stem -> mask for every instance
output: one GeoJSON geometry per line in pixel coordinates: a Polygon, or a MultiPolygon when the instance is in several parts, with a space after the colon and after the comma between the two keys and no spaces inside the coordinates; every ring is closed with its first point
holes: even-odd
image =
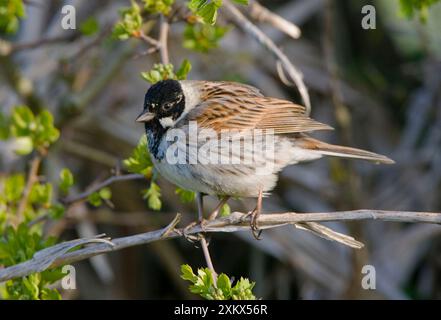
{"type": "MultiPolygon", "coordinates": [[[[207,267],[211,270],[213,279],[213,283],[216,288],[217,280],[217,274],[214,268],[209,251],[208,246],[208,244],[204,236],[205,235],[200,234],[200,242],[201,246],[207,265],[207,267]]],[[[199,223],[202,224],[203,220],[203,197],[202,193],[197,192],[197,201],[198,213],[199,223]]]]}
{"type": "Polygon", "coordinates": [[[23,192],[23,195],[19,203],[16,215],[17,216],[17,220],[20,221],[20,220],[23,215],[27,205],[30,193],[34,184],[38,181],[38,172],[42,159],[40,155],[36,155],[32,160],[28,175],[27,182],[23,192]]]}
{"type": "Polygon", "coordinates": [[[159,47],[160,51],[161,61],[164,64],[169,64],[170,62],[167,41],[169,29],[169,25],[164,16],[162,14],[160,17],[160,24],[159,41],[160,45],[159,47]]]}

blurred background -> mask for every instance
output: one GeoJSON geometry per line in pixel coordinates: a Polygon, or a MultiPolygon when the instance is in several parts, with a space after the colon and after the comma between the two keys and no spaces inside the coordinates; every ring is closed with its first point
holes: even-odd
{"type": "MultiPolygon", "coordinates": [[[[328,158],[288,168],[281,173],[279,183],[272,195],[264,200],[264,212],[323,212],[340,210],[369,209],[441,212],[441,2],[435,3],[421,19],[419,12],[412,17],[406,16],[398,0],[355,1],[308,0],[261,0],[260,4],[298,26],[303,34],[297,40],[254,16],[248,6],[239,8],[275,42],[302,73],[311,97],[312,117],[335,127],[336,131],[313,134],[325,141],[362,148],[386,155],[396,161],[395,166],[378,166],[363,162],[328,158]],[[362,7],[371,4],[376,10],[376,29],[362,29],[362,7]]],[[[111,38],[112,27],[119,18],[118,9],[130,5],[130,1],[57,1],[25,0],[26,18],[21,20],[16,34],[3,35],[0,44],[0,106],[5,114],[15,105],[25,104],[35,111],[46,107],[54,114],[61,136],[44,162],[43,172],[49,179],[56,178],[62,167],[73,170],[77,182],[73,192],[79,193],[93,183],[112,175],[130,153],[143,133],[143,127],[133,121],[142,109],[144,94],[150,85],[139,76],[161,60],[158,53],[146,53],[148,47],[140,41],[120,41],[111,38]],[[63,30],[60,25],[61,7],[71,3],[76,9],[76,25],[90,26],[75,30],[63,30]]],[[[348,223],[325,223],[331,228],[352,236],[366,244],[363,250],[354,250],[288,226],[263,232],[261,241],[255,240],[249,232],[210,235],[210,249],[216,270],[237,278],[243,275],[256,282],[255,295],[267,299],[400,299],[441,298],[441,229],[438,225],[397,223],[374,221],[360,221],[348,223]],[[363,265],[373,265],[376,271],[376,290],[363,290],[361,284],[363,265]]],[[[180,265],[186,263],[194,268],[206,266],[200,248],[182,238],[131,248],[77,263],[77,290],[60,291],[65,299],[184,299],[195,298],[179,275],[180,265]]],[[[171,24],[168,44],[171,63],[178,66],[185,57],[193,64],[188,79],[240,81],[256,86],[266,95],[302,102],[297,89],[281,82],[273,56],[251,37],[236,26],[221,8],[217,24],[229,28],[216,47],[203,52],[188,49],[191,45],[183,45],[186,23],[179,20],[171,24]]],[[[63,219],[47,224],[46,231],[65,240],[105,233],[114,238],[157,229],[169,223],[177,212],[183,213],[182,226],[196,220],[196,207],[192,204],[182,204],[170,183],[159,177],[163,206],[159,212],[150,210],[141,194],[147,182],[142,180],[111,184],[113,206],[93,207],[84,203],[70,208],[63,219]]],[[[25,168],[26,160],[15,155],[9,142],[0,141],[0,171],[9,172],[25,168]]],[[[233,210],[247,211],[255,206],[254,200],[241,199],[228,202],[233,210]]],[[[158,28],[152,24],[149,35],[157,38],[158,28]]],[[[215,205],[217,199],[206,197],[207,208],[215,205]]],[[[186,7],[183,1],[175,1],[176,6],[186,7]]]]}

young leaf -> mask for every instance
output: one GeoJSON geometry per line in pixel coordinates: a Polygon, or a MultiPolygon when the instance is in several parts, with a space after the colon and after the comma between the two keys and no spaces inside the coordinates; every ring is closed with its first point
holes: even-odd
{"type": "Polygon", "coordinates": [[[68,193],[70,188],[73,186],[74,182],[74,178],[72,173],[69,169],[65,168],[60,172],[60,180],[59,187],[61,191],[65,194],[67,194],[68,193]]]}
{"type": "Polygon", "coordinates": [[[175,0],[143,0],[144,4],[144,8],[145,8],[147,12],[155,14],[157,13],[161,13],[165,15],[169,14],[171,10],[171,6],[173,5],[174,1],[175,0]]]}
{"type": "Polygon", "coordinates": [[[220,212],[220,216],[223,217],[229,216],[231,214],[231,210],[229,205],[228,204],[224,204],[221,209],[220,212]]]}
{"type": "Polygon", "coordinates": [[[185,203],[189,203],[193,202],[196,196],[196,193],[192,191],[183,189],[179,187],[177,187],[175,191],[176,194],[179,195],[181,202],[185,203]]]}
{"type": "Polygon", "coordinates": [[[192,66],[189,60],[188,59],[184,59],[180,67],[176,73],[176,76],[177,80],[184,80],[186,79],[188,74],[191,70],[192,66]]]}
{"type": "Polygon", "coordinates": [[[219,42],[223,37],[230,29],[227,27],[215,26],[199,24],[187,24],[184,30],[183,38],[183,46],[188,49],[205,53],[211,49],[218,48],[219,42]]]}
{"type": "Polygon", "coordinates": [[[86,36],[90,36],[93,35],[99,31],[99,24],[96,18],[92,17],[90,17],[81,24],[79,29],[82,34],[86,36]]]}
{"type": "Polygon", "coordinates": [[[142,24],[141,10],[139,6],[136,2],[132,0],[131,4],[132,3],[131,7],[125,8],[120,11],[120,15],[121,19],[114,27],[112,32],[112,36],[121,40],[126,40],[132,37],[139,37],[140,31],[142,24]]]}
{"type": "Polygon", "coordinates": [[[161,194],[160,192],[160,188],[156,183],[152,182],[151,183],[149,189],[145,190],[143,193],[143,198],[147,200],[149,208],[156,211],[161,209],[162,205],[161,199],[160,198],[161,194]]]}
{"type": "Polygon", "coordinates": [[[123,159],[123,164],[127,170],[132,173],[136,173],[141,174],[145,176],[150,176],[152,171],[153,164],[152,163],[148,151],[147,142],[147,138],[144,134],[140,139],[137,145],[133,151],[130,157],[124,160],[123,159]]]}

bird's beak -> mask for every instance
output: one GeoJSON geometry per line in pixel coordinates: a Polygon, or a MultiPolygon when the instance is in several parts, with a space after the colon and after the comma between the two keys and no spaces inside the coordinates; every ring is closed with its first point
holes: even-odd
{"type": "Polygon", "coordinates": [[[155,117],[155,114],[147,111],[143,111],[136,119],[136,122],[141,122],[139,123],[146,122],[147,122],[151,120],[155,117]]]}

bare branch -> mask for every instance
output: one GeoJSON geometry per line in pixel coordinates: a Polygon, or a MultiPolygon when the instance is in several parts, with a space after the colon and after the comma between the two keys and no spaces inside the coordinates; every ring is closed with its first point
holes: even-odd
{"type": "MultiPolygon", "coordinates": [[[[138,245],[143,245],[151,242],[206,232],[212,233],[217,232],[233,232],[250,230],[250,217],[247,213],[235,212],[227,217],[206,221],[203,226],[195,225],[185,229],[174,229],[180,218],[180,214],[165,228],[158,230],[115,239],[110,243],[95,243],[81,249],[71,252],[67,252],[77,246],[96,241],[102,241],[101,237],[92,239],[80,239],[61,243],[37,252],[31,260],[0,270],[0,282],[19,277],[25,276],[35,272],[40,272],[46,269],[79,261],[101,254],[107,253],[138,245]]],[[[375,210],[356,210],[352,211],[345,211],[321,213],[306,213],[302,214],[290,212],[286,213],[263,214],[259,216],[258,221],[260,229],[268,229],[288,225],[295,225],[323,235],[329,233],[330,229],[319,225],[315,222],[333,221],[376,220],[402,222],[428,223],[441,224],[441,213],[425,212],[410,212],[375,210]]],[[[339,234],[347,240],[353,238],[339,234]]]]}
{"type": "Polygon", "coordinates": [[[255,25],[251,22],[229,1],[225,0],[224,2],[224,6],[228,11],[231,17],[238,26],[251,35],[261,44],[271,52],[281,63],[292,80],[297,86],[305,106],[307,115],[310,113],[311,107],[308,91],[304,82],[302,73],[294,66],[283,52],[276,46],[274,42],[255,25]]]}
{"type": "Polygon", "coordinates": [[[256,1],[250,1],[250,16],[257,21],[261,22],[265,22],[269,23],[277,29],[288,35],[294,39],[298,39],[301,35],[301,31],[298,26],[293,23],[270,11],[266,8],[256,1]]]}
{"type": "Polygon", "coordinates": [[[16,214],[17,219],[21,219],[28,203],[28,201],[32,188],[34,185],[38,180],[38,172],[42,159],[40,154],[37,154],[32,160],[27,179],[27,182],[23,192],[23,195],[19,203],[18,208],[16,214]]]}
{"type": "Polygon", "coordinates": [[[125,175],[113,176],[108,178],[105,180],[97,184],[92,186],[85,191],[79,194],[70,196],[62,200],[63,204],[71,204],[75,202],[81,201],[87,198],[91,194],[100,190],[103,188],[108,186],[115,182],[132,180],[145,179],[146,179],[146,177],[140,174],[127,174],[125,175]]]}
{"type": "Polygon", "coordinates": [[[164,64],[169,64],[170,62],[168,50],[168,46],[167,42],[168,40],[169,24],[166,19],[162,14],[160,17],[160,24],[159,41],[160,45],[159,46],[161,61],[164,64]]]}

